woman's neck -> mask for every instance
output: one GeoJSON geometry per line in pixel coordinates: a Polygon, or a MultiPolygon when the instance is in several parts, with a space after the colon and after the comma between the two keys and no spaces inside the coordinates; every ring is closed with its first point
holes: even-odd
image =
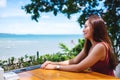
{"type": "Polygon", "coordinates": [[[93,41],[95,40],[90,40],[90,41],[92,45],[91,47],[93,47],[99,42],[93,41]]]}

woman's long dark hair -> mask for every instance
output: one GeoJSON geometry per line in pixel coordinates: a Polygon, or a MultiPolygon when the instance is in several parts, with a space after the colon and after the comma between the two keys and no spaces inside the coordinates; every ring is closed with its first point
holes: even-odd
{"type": "MultiPolygon", "coordinates": [[[[97,42],[103,42],[107,43],[107,44],[109,48],[108,52],[109,51],[108,53],[109,57],[109,61],[111,69],[115,69],[115,68],[118,63],[117,58],[113,52],[112,45],[109,37],[107,32],[107,28],[103,19],[100,17],[96,15],[93,15],[91,16],[87,19],[90,24],[91,24],[93,31],[93,40],[97,42]]],[[[89,52],[90,48],[92,45],[90,41],[91,40],[86,39],[85,42],[84,47],[84,51],[87,55],[89,52]]]]}

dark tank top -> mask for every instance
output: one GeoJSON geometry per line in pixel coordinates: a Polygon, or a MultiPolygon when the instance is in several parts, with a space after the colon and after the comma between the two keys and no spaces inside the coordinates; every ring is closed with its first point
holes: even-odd
{"type": "Polygon", "coordinates": [[[104,60],[103,61],[99,61],[91,67],[91,70],[97,72],[104,74],[105,74],[109,75],[114,76],[114,74],[113,69],[110,68],[109,59],[108,50],[104,42],[101,42],[101,44],[103,44],[105,46],[106,50],[106,55],[104,60]]]}

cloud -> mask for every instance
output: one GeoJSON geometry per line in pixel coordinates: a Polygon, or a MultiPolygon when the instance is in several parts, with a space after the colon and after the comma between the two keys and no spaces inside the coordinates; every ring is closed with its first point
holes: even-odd
{"type": "Polygon", "coordinates": [[[47,34],[82,34],[82,29],[80,29],[79,24],[76,23],[70,20],[68,21],[64,20],[64,22],[54,22],[56,21],[51,22],[53,21],[49,22],[50,21],[46,22],[42,21],[37,24],[36,27],[39,28],[35,30],[36,32],[42,34],[40,33],[47,34]]]}
{"type": "Polygon", "coordinates": [[[49,19],[51,17],[47,15],[42,15],[41,18],[44,19],[49,19]]]}
{"type": "Polygon", "coordinates": [[[21,34],[82,34],[82,32],[78,24],[72,23],[71,21],[69,22],[65,22],[64,20],[64,23],[60,22],[48,22],[50,21],[46,22],[42,21],[37,23],[32,21],[29,21],[29,23],[27,22],[23,23],[25,22],[15,22],[17,23],[12,22],[9,24],[5,24],[3,25],[7,27],[2,27],[2,30],[1,28],[0,32],[6,33],[10,32],[8,33],[21,34]]]}
{"type": "Polygon", "coordinates": [[[6,0],[0,0],[0,9],[2,7],[6,7],[6,0]]]}
{"type": "Polygon", "coordinates": [[[13,17],[27,17],[31,15],[26,14],[23,10],[15,9],[17,10],[12,10],[10,11],[12,13],[9,13],[9,11],[3,12],[3,13],[0,14],[0,18],[4,18],[13,17]]]}

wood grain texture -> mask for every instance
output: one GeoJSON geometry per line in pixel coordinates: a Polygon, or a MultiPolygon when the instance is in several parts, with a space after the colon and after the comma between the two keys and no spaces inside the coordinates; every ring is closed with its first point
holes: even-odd
{"type": "Polygon", "coordinates": [[[94,80],[92,79],[98,80],[102,80],[100,79],[104,80],[108,80],[106,79],[113,80],[120,80],[120,79],[110,76],[94,72],[86,71],[77,73],[73,72],[68,72],[56,70],[48,70],[40,69],[36,69],[34,70],[23,72],[18,74],[20,78],[20,80],[81,80],[79,79],[86,80],[94,80]]]}

